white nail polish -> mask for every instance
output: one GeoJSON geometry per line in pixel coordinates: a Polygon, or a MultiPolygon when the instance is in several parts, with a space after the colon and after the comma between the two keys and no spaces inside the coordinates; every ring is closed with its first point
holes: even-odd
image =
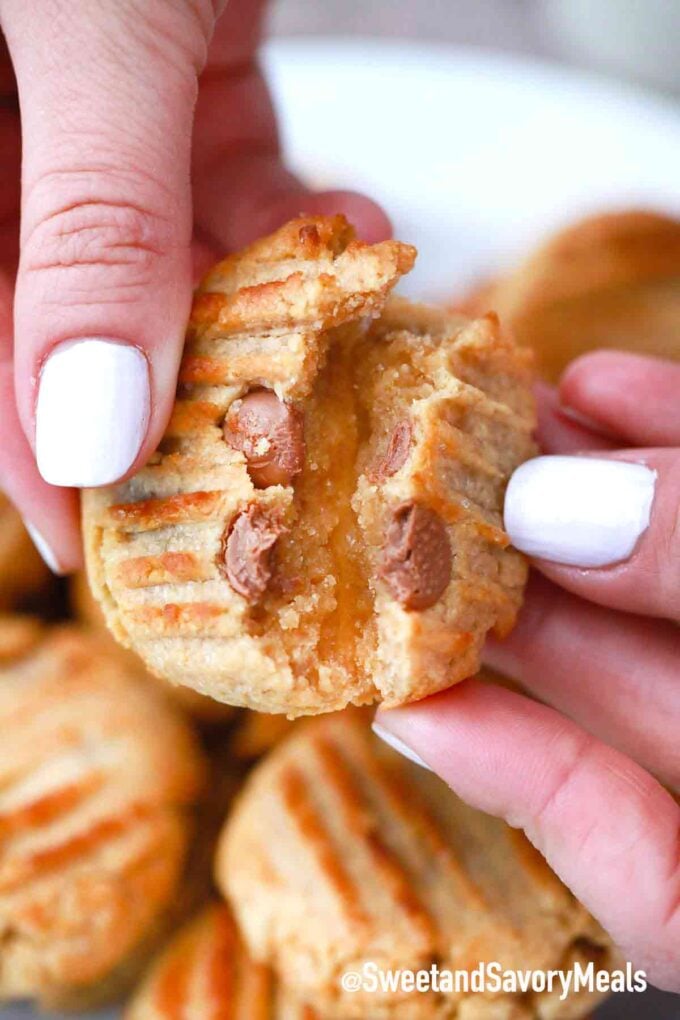
{"type": "Polygon", "coordinates": [[[24,525],[36,549],[47,566],[53,573],[58,575],[63,573],[60,567],[57,559],[52,549],[40,532],[29,522],[24,519],[24,525]]]}
{"type": "Polygon", "coordinates": [[[529,555],[584,568],[601,567],[626,560],[632,553],[639,538],[648,527],[656,482],[656,472],[641,464],[592,457],[544,456],[526,462],[517,469],[510,480],[505,499],[505,527],[514,546],[529,555]]]}
{"type": "Polygon", "coordinates": [[[115,481],[129,469],[138,454],[146,433],[150,411],[150,391],[148,365],[143,354],[133,346],[101,338],[89,338],[65,343],[55,348],[45,363],[40,378],[36,414],[36,457],[39,470],[45,480],[51,484],[72,487],[98,486],[115,481]]]}
{"type": "Polygon", "coordinates": [[[429,765],[400,739],[376,722],[373,722],[372,729],[375,735],[397,752],[412,762],[428,771],[433,771],[429,765]]]}

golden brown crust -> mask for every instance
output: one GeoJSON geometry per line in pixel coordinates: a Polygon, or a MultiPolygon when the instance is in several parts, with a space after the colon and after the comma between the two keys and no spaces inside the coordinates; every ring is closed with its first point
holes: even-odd
{"type": "Polygon", "coordinates": [[[610,956],[606,937],[521,834],[497,820],[466,807],[434,775],[404,761],[372,738],[365,723],[344,713],[305,723],[255,769],[243,790],[222,835],[216,866],[217,882],[229,898],[253,956],[284,974],[292,990],[318,1008],[324,1017],[401,1017],[584,1016],[590,1005],[584,1000],[569,1002],[549,1014],[539,1012],[541,1002],[512,997],[492,1005],[484,996],[400,996],[381,992],[344,994],[338,981],[342,973],[371,960],[384,968],[426,969],[433,959],[452,969],[476,966],[481,960],[498,961],[507,968],[555,968],[578,952],[592,952],[605,967],[610,956]]]}
{"type": "MultiPolygon", "coordinates": [[[[274,234],[261,239],[237,254],[227,257],[208,274],[202,283],[192,313],[192,328],[198,337],[206,338],[281,330],[327,330],[363,315],[375,314],[381,310],[386,292],[413,264],[416,252],[410,246],[392,241],[370,246],[357,240],[353,229],[342,216],[328,217],[304,217],[291,221],[274,234]]],[[[285,377],[283,389],[292,381],[285,377]]]]}
{"type": "Polygon", "coordinates": [[[24,607],[25,600],[44,589],[51,576],[49,571],[33,544],[18,513],[4,495],[0,494],[0,610],[14,610],[24,607]]]}
{"type": "Polygon", "coordinates": [[[493,308],[521,342],[535,349],[539,369],[549,378],[555,380],[570,360],[591,349],[612,347],[680,359],[680,336],[677,326],[680,316],[680,221],[652,212],[632,210],[597,215],[584,219],[553,235],[507,275],[477,290],[468,299],[465,309],[476,315],[493,308]]]}
{"type": "Polygon", "coordinates": [[[187,809],[196,796],[203,777],[203,760],[191,733],[165,702],[136,680],[93,638],[74,628],[59,628],[17,661],[4,661],[0,670],[0,901],[0,998],[29,997],[45,1002],[82,1000],[119,970],[156,929],[175,896],[191,828],[187,809]]]}
{"type": "Polygon", "coordinates": [[[126,1010],[125,1020],[176,1020],[193,1017],[203,1020],[235,1020],[242,1017],[248,1020],[320,1020],[315,1012],[294,1000],[281,986],[269,968],[251,961],[239,936],[227,906],[215,904],[202,912],[174,938],[152,967],[126,1010]]]}
{"type": "MultiPolygon", "coordinates": [[[[394,704],[437,690],[475,671],[484,634],[492,627],[502,633],[512,624],[521,595],[526,566],[507,546],[500,516],[503,487],[512,469],[530,454],[533,417],[526,360],[489,319],[476,324],[402,302],[391,304],[381,317],[390,290],[414,260],[414,250],[395,241],[372,246],[357,242],[343,217],[301,219],[218,265],[203,282],[192,313],[176,405],[166,435],[150,464],[126,484],[84,494],[84,533],[90,581],[116,637],[137,651],[153,672],[227,702],[270,713],[311,714],[382,699],[394,704]],[[440,515],[439,545],[450,564],[422,596],[386,599],[385,530],[399,494],[424,503],[419,519],[440,515]],[[416,433],[396,468],[393,450],[387,473],[377,480],[373,459],[386,409],[411,418],[416,433]],[[393,382],[390,393],[381,380],[383,370],[393,382]],[[477,489],[488,505],[476,506],[477,489]],[[423,475],[434,468],[432,485],[423,475]]],[[[420,581],[433,575],[425,556],[417,557],[420,581]]],[[[412,530],[424,547],[434,528],[412,530]]]]}

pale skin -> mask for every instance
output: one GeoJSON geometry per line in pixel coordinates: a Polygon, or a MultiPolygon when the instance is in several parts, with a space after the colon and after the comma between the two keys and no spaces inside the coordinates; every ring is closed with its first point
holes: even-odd
{"type": "MultiPolygon", "coordinates": [[[[34,463],[35,409],[41,367],[53,348],[69,337],[113,336],[142,350],[150,366],[152,415],[131,473],[144,463],[160,439],[170,410],[193,279],[208,264],[300,212],[345,212],[368,241],[387,236],[390,223],[375,203],[351,192],[310,193],[283,167],[267,90],[254,62],[263,3],[187,0],[92,0],[86,6],[59,0],[0,0],[0,162],[0,414],[0,484],[47,543],[63,573],[82,565],[75,491],[47,485],[34,463]]],[[[471,803],[522,827],[565,881],[611,933],[626,954],[661,987],[680,991],[680,806],[666,790],[680,787],[680,521],[680,366],[613,353],[584,356],[570,367],[557,391],[542,387],[540,439],[547,452],[605,451],[606,456],[642,461],[658,471],[651,521],[630,559],[614,567],[584,570],[539,561],[518,627],[508,640],[488,646],[488,663],[516,677],[538,701],[472,680],[418,705],[380,714],[381,724],[404,741],[471,803]],[[563,414],[563,407],[592,421],[589,429],[563,414]]]]}

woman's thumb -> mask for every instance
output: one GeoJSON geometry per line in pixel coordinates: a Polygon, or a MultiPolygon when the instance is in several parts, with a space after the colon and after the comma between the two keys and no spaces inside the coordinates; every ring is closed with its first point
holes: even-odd
{"type": "Polygon", "coordinates": [[[115,480],[147,458],[161,436],[170,409],[191,291],[190,247],[192,222],[189,171],[192,124],[197,85],[213,24],[212,3],[157,0],[90,0],[86,5],[65,0],[0,0],[0,19],[16,71],[21,107],[23,152],[21,254],[15,301],[15,352],[17,403],[24,429],[35,448],[40,471],[47,481],[62,486],[101,485],[115,480]]]}

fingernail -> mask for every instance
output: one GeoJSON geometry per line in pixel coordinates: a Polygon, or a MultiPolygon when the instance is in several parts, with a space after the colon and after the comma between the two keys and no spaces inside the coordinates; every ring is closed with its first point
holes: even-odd
{"type": "Polygon", "coordinates": [[[594,420],[565,404],[559,403],[557,408],[560,413],[571,421],[591,431],[599,431],[601,427],[594,420]]]}
{"type": "Polygon", "coordinates": [[[514,546],[527,554],[560,563],[588,568],[605,566],[626,560],[632,553],[639,538],[648,527],[656,482],[656,472],[641,464],[592,457],[544,456],[526,462],[517,469],[511,478],[505,497],[505,527],[514,546]]]}
{"type": "Polygon", "coordinates": [[[113,482],[127,472],[137,457],[146,434],[150,411],[150,391],[148,365],[142,353],[136,347],[102,338],[90,338],[62,344],[54,350],[45,363],[41,373],[36,411],[36,459],[41,475],[50,484],[72,487],[97,486],[113,482]]]}
{"type": "Polygon", "coordinates": [[[51,547],[39,531],[29,522],[24,519],[24,525],[35,547],[43,560],[52,573],[59,575],[63,573],[55,554],[51,547]]]}
{"type": "Polygon", "coordinates": [[[375,735],[397,752],[412,762],[428,771],[432,771],[431,767],[415,752],[399,738],[390,732],[377,722],[372,722],[372,729],[375,735]]]}
{"type": "Polygon", "coordinates": [[[572,408],[567,405],[560,403],[558,406],[559,413],[570,421],[583,428],[602,436],[616,438],[612,432],[606,428],[606,426],[572,408]]]}

